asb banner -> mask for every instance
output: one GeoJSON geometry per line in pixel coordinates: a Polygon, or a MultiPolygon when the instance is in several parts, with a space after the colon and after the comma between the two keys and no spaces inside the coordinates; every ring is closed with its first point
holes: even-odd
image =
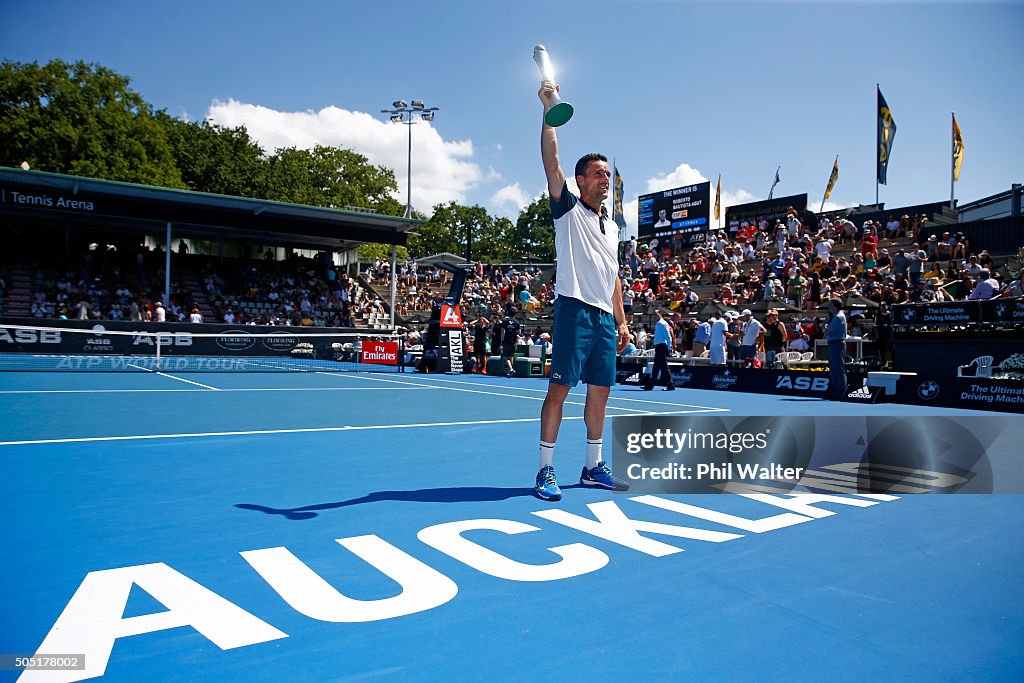
{"type": "Polygon", "coordinates": [[[158,344],[163,356],[294,356],[300,344],[313,342],[324,347],[352,341],[351,332],[332,335],[333,329],[315,328],[315,338],[308,328],[287,328],[239,327],[216,324],[191,325],[186,323],[153,323],[118,321],[72,321],[26,318],[6,318],[0,321],[0,353],[9,353],[118,355],[125,356],[155,355],[158,344]],[[133,334],[108,334],[108,332],[129,332],[133,334]],[[28,329],[24,326],[42,325],[46,326],[28,329]]]}
{"type": "MultiPolygon", "coordinates": [[[[682,388],[707,389],[824,398],[828,397],[829,377],[827,372],[770,369],[766,368],[735,368],[723,366],[690,366],[669,362],[675,386],[682,388]]],[[[649,376],[644,372],[646,366],[651,363],[645,359],[625,360],[620,359],[617,366],[617,383],[629,386],[642,386],[649,376]]],[[[859,378],[851,374],[848,378],[849,386],[845,402],[870,404],[879,402],[881,395],[880,389],[863,385],[863,377],[859,378]]]]}
{"type": "MultiPolygon", "coordinates": [[[[724,366],[688,366],[670,362],[669,366],[675,385],[680,388],[708,389],[824,398],[828,396],[829,378],[827,372],[795,371],[760,368],[736,368],[724,366]]],[[[644,370],[649,361],[643,360],[619,360],[617,367],[617,384],[640,386],[647,380],[644,370]]]]}

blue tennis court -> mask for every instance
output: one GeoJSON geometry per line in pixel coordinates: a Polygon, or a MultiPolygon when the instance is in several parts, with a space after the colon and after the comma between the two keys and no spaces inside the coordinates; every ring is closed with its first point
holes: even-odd
{"type": "MultiPolygon", "coordinates": [[[[0,373],[0,513],[4,518],[0,652],[85,656],[85,670],[24,672],[19,680],[299,680],[564,678],[571,680],[665,679],[1019,680],[1024,672],[1024,542],[1024,497],[1017,495],[826,496],[754,495],[680,496],[660,500],[572,486],[584,459],[583,387],[569,395],[555,460],[565,495],[560,504],[532,497],[543,382],[532,379],[365,373],[0,373]]],[[[648,392],[616,386],[608,415],[968,415],[969,411],[891,405],[858,405],[713,391],[648,392]]],[[[2,680],[16,680],[20,672],[2,671],[2,680]]]]}

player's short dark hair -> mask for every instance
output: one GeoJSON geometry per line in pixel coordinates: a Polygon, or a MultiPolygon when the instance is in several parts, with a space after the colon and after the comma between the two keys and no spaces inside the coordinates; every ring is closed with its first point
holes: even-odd
{"type": "Polygon", "coordinates": [[[593,152],[585,155],[578,160],[575,167],[575,176],[581,176],[585,175],[589,163],[593,161],[601,161],[606,162],[608,161],[607,157],[599,153],[593,152]]]}

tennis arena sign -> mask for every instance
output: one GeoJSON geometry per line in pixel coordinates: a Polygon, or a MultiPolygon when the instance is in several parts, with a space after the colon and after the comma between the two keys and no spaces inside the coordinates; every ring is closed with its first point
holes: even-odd
{"type": "MultiPolygon", "coordinates": [[[[347,596],[285,546],[240,551],[239,555],[281,600],[303,616],[318,622],[348,624],[397,619],[433,609],[452,601],[460,591],[457,582],[415,556],[431,547],[476,572],[510,582],[524,584],[559,581],[596,572],[608,565],[617,553],[638,553],[653,560],[684,552],[687,542],[724,543],[830,517],[837,512],[821,507],[864,508],[901,499],[894,495],[857,493],[832,475],[825,490],[844,492],[849,495],[795,494],[768,485],[744,485],[729,490],[763,505],[763,514],[739,516],[652,494],[590,503],[579,514],[560,507],[531,512],[534,517],[563,530],[567,528],[580,534],[580,541],[548,547],[544,528],[522,521],[496,518],[458,520],[429,525],[417,532],[418,547],[403,549],[374,534],[338,538],[332,541],[399,585],[401,590],[389,597],[367,600],[347,596]],[[553,554],[552,563],[532,564],[509,557],[481,542],[495,533],[510,535],[531,534],[537,544],[553,554]],[[644,520],[644,511],[653,508],[678,514],[678,524],[644,520]],[[585,542],[588,537],[606,542],[601,549],[585,542]],[[709,522],[713,529],[702,528],[700,521],[709,522]]],[[[80,653],[85,667],[74,670],[25,671],[19,681],[77,681],[103,676],[119,639],[189,626],[223,651],[291,637],[287,633],[253,614],[271,612],[262,604],[239,605],[161,561],[151,563],[92,571],[85,576],[37,650],[37,657],[52,653],[80,653]],[[130,617],[124,616],[131,592],[140,588],[166,609],[130,617]]],[[[960,478],[923,470],[908,474],[936,490],[960,478]]],[[[861,464],[847,463],[854,470],[861,464]]]]}

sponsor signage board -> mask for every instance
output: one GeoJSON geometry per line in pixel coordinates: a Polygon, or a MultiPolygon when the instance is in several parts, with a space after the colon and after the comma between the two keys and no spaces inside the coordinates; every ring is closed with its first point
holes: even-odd
{"type": "MultiPolygon", "coordinates": [[[[689,366],[669,361],[669,367],[675,385],[680,388],[713,389],[757,393],[779,394],[810,397],[824,397],[828,396],[829,380],[828,374],[823,372],[795,371],[760,368],[735,368],[724,366],[689,366]]],[[[617,366],[617,382],[624,385],[641,386],[647,377],[643,372],[649,360],[619,359],[617,366]]]]}
{"type": "Polygon", "coordinates": [[[684,245],[691,246],[704,243],[709,226],[709,212],[710,182],[704,182],[640,196],[638,202],[638,236],[640,240],[645,241],[655,238],[664,240],[678,233],[683,239],[684,245]]]}
{"type": "MultiPolygon", "coordinates": [[[[103,321],[99,323],[86,321],[43,320],[32,318],[5,318],[0,321],[0,353],[82,354],[103,355],[155,355],[158,344],[162,356],[184,355],[198,356],[289,356],[302,340],[299,332],[278,331],[259,338],[248,331],[225,325],[205,324],[199,327],[183,323],[168,323],[162,324],[120,321],[103,321]],[[44,326],[38,329],[22,329],[14,326],[44,326]],[[132,335],[110,334],[106,332],[130,332],[132,335]],[[196,336],[193,332],[201,332],[205,336],[196,336]]],[[[333,330],[316,328],[318,343],[344,342],[348,338],[339,329],[337,338],[328,335],[333,330]]],[[[261,334],[266,328],[256,328],[261,334]]]]}
{"type": "Polygon", "coordinates": [[[367,363],[390,365],[398,365],[398,360],[399,347],[398,342],[391,341],[387,342],[373,341],[366,341],[362,343],[362,351],[360,362],[367,363]]]}

